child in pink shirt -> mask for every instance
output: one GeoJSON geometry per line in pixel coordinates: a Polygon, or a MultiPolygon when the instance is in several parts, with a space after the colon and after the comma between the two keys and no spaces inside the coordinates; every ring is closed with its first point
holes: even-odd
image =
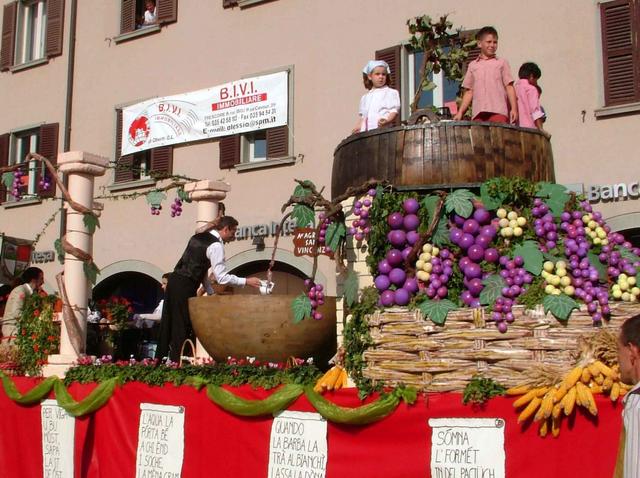
{"type": "Polygon", "coordinates": [[[470,63],[462,85],[465,90],[459,110],[454,116],[454,120],[461,120],[473,101],[473,120],[480,121],[489,121],[518,124],[518,112],[517,101],[509,65],[507,61],[496,56],[498,41],[498,33],[493,27],[487,26],[478,31],[476,38],[481,52],[478,58],[470,63]]]}
{"type": "Polygon", "coordinates": [[[540,96],[537,82],[541,75],[541,69],[534,63],[528,62],[521,65],[518,73],[519,79],[515,85],[515,89],[518,103],[519,119],[519,126],[524,127],[542,129],[544,114],[540,105],[540,96]]]}

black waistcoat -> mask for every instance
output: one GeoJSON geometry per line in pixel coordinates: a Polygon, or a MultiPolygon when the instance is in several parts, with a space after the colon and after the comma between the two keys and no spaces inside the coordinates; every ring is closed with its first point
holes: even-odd
{"type": "Polygon", "coordinates": [[[220,242],[219,238],[208,232],[193,235],[190,239],[186,248],[182,256],[175,267],[174,272],[185,277],[191,278],[194,282],[199,283],[203,281],[210,266],[210,262],[206,255],[207,248],[214,242],[220,242]]]}

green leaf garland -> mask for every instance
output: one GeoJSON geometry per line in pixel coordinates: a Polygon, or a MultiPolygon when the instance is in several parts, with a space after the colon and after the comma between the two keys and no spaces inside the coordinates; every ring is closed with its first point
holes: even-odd
{"type": "Polygon", "coordinates": [[[579,304],[572,298],[564,294],[557,295],[546,295],[543,302],[545,313],[551,312],[558,320],[565,321],[568,319],[574,309],[579,309],[579,304]]]}
{"type": "Polygon", "coordinates": [[[83,265],[84,274],[90,282],[91,284],[95,284],[97,280],[97,276],[99,272],[100,272],[98,267],[92,262],[84,262],[83,265]]]}
{"type": "Polygon", "coordinates": [[[269,415],[286,408],[302,394],[304,388],[300,385],[292,384],[287,384],[282,387],[265,399],[261,400],[250,400],[239,397],[233,393],[219,386],[213,385],[207,385],[207,396],[215,403],[224,409],[236,415],[251,417],[269,415]]]}
{"type": "Polygon", "coordinates": [[[89,213],[85,213],[84,215],[83,213],[83,223],[87,229],[89,233],[90,234],[94,234],[96,227],[100,228],[100,225],[98,217],[94,214],[89,213]]]}

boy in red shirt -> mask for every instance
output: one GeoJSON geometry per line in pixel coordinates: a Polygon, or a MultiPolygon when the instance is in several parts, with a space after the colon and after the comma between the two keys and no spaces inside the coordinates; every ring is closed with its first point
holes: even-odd
{"type": "Polygon", "coordinates": [[[462,85],[465,90],[460,107],[453,120],[460,120],[473,101],[473,120],[518,124],[518,117],[517,100],[509,65],[507,61],[496,56],[498,41],[497,31],[493,27],[487,26],[479,30],[476,37],[481,52],[478,58],[470,63],[462,85]]]}

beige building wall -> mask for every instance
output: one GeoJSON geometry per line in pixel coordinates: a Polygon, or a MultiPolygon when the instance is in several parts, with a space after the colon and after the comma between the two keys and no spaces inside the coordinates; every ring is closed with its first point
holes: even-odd
{"type": "MultiPolygon", "coordinates": [[[[293,178],[310,179],[329,192],[333,150],[355,124],[359,97],[364,93],[360,72],[364,63],[373,57],[375,51],[407,41],[406,19],[423,14],[437,15],[448,12],[455,25],[471,30],[491,23],[500,31],[499,55],[508,59],[514,76],[523,61],[534,61],[542,67],[542,102],[549,116],[545,126],[552,135],[557,181],[566,184],[608,184],[640,180],[636,140],[640,125],[640,114],[595,119],[595,112],[604,105],[599,4],[593,0],[544,0],[526,3],[502,0],[485,3],[470,0],[421,2],[414,0],[276,0],[242,8],[222,9],[222,0],[179,0],[177,22],[162,26],[158,32],[119,42],[121,2],[117,0],[77,1],[76,48],[70,150],[82,150],[114,159],[116,107],[156,97],[173,95],[210,87],[281,67],[293,67],[293,114],[290,125],[293,136],[293,164],[247,171],[219,170],[217,140],[175,146],[172,172],[196,178],[222,179],[233,186],[226,200],[227,210],[243,224],[269,223],[280,218],[280,208],[294,188],[293,178]]],[[[112,268],[116,264],[154,271],[171,271],[195,225],[195,206],[185,205],[182,217],[170,219],[167,200],[161,216],[152,216],[144,199],[112,201],[107,198],[94,245],[95,261],[102,268],[112,268]]],[[[60,152],[63,147],[66,76],[72,1],[66,1],[63,55],[25,71],[0,73],[0,101],[6,114],[0,115],[0,133],[43,122],[60,122],[60,152]]],[[[0,209],[0,231],[12,236],[32,239],[59,205],[58,200],[0,209]]],[[[640,227],[640,198],[597,205],[620,229],[640,227]]],[[[242,263],[260,257],[249,239],[227,245],[227,257],[242,258],[242,263]]],[[[59,223],[52,223],[38,244],[37,250],[51,250],[58,235],[59,223]]],[[[330,293],[335,287],[333,263],[320,258],[320,273],[326,278],[330,293]]],[[[109,196],[113,178],[111,170],[97,184],[97,194],[109,196]]],[[[56,262],[43,265],[49,282],[60,268],[56,262]]],[[[290,252],[292,243],[285,238],[280,247],[290,252]]],[[[266,238],[267,251],[272,246],[273,238],[266,238]]],[[[146,188],[126,190],[140,193],[146,188]]]]}

